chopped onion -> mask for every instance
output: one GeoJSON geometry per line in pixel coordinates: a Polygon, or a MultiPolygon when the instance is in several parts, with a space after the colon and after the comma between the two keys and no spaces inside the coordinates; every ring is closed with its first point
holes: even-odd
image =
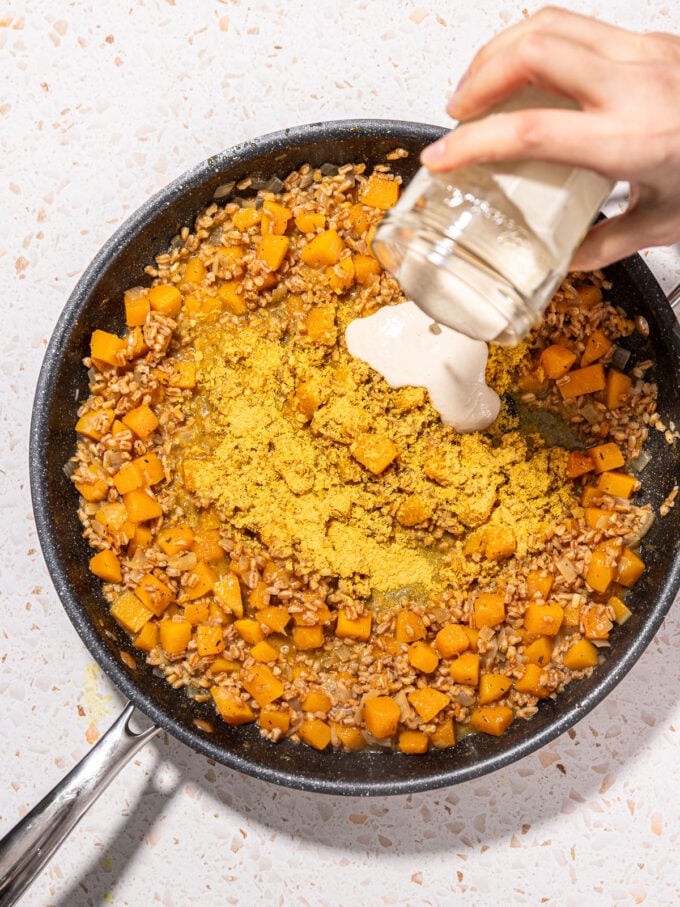
{"type": "Polygon", "coordinates": [[[635,531],[625,537],[625,540],[627,547],[631,547],[642,540],[654,523],[655,519],[654,513],[650,510],[646,514],[639,528],[635,531]]]}
{"type": "Polygon", "coordinates": [[[78,467],[78,465],[72,458],[65,463],[63,467],[63,471],[66,477],[70,479],[76,471],[78,467]]]}
{"type": "Polygon", "coordinates": [[[225,198],[230,195],[235,185],[235,181],[231,181],[218,186],[214,193],[213,197],[215,200],[219,200],[225,198]]]}
{"type": "Polygon", "coordinates": [[[570,583],[574,581],[577,577],[576,571],[570,560],[565,556],[557,559],[555,563],[558,570],[565,580],[570,583]]]}
{"type": "Polygon", "coordinates": [[[631,351],[617,345],[615,345],[614,351],[609,363],[609,365],[619,371],[623,371],[626,367],[631,357],[631,351]]]}
{"type": "Polygon", "coordinates": [[[330,163],[325,163],[320,166],[319,171],[323,177],[331,177],[337,175],[339,169],[337,165],[330,163]]]}
{"type": "Polygon", "coordinates": [[[599,413],[592,402],[588,402],[580,408],[579,412],[591,425],[601,421],[601,413],[599,413]]]}
{"type": "Polygon", "coordinates": [[[632,461],[631,466],[634,472],[642,472],[644,469],[652,459],[652,457],[646,450],[642,450],[638,457],[632,461]]]}
{"type": "Polygon", "coordinates": [[[268,192],[275,194],[280,194],[284,189],[284,183],[277,177],[273,175],[267,182],[263,188],[268,192]]]}

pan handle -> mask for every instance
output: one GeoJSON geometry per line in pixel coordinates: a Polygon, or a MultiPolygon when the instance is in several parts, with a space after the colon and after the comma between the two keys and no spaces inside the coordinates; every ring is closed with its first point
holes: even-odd
{"type": "Polygon", "coordinates": [[[676,315],[676,317],[680,318],[680,282],[670,291],[667,297],[670,305],[672,309],[676,315]]]}
{"type": "Polygon", "coordinates": [[[140,733],[133,732],[128,726],[135,707],[129,702],[121,715],[86,756],[15,826],[0,841],[0,903],[5,907],[15,904],[85,813],[125,765],[158,731],[159,727],[153,726],[140,733]]]}

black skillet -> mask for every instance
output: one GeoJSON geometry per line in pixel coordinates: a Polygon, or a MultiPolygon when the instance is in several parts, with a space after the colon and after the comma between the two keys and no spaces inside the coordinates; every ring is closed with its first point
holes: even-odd
{"type": "MultiPolygon", "coordinates": [[[[385,154],[400,146],[410,155],[391,164],[407,181],[417,169],[419,149],[444,133],[440,127],[399,121],[355,120],[306,125],[265,136],[216,155],[178,179],[143,205],[107,242],[79,281],[57,324],[46,353],[35,396],[30,443],[30,472],[35,519],[44,555],[62,605],[94,658],[130,701],[155,723],[142,739],[127,728],[131,705],[80,766],[57,794],[52,793],[28,816],[28,826],[17,827],[0,845],[0,895],[5,884],[27,883],[107,782],[157,728],[164,729],[201,754],[234,769],[270,782],[310,791],[350,795],[386,795],[407,793],[456,784],[498,769],[538,749],[574,725],[615,687],[648,646],[674,599],[680,583],[680,506],[652,527],[641,548],[647,568],[627,600],[634,616],[614,633],[605,663],[597,667],[590,678],[570,685],[556,700],[542,701],[538,714],[529,722],[516,721],[500,739],[478,734],[466,737],[453,749],[415,757],[383,752],[325,753],[284,741],[274,745],[259,736],[256,725],[234,728],[216,720],[211,706],[195,704],[154,675],[109,614],[97,581],[87,569],[91,551],[83,540],[77,516],[77,495],[62,468],[74,451],[77,402],[87,395],[87,377],[82,364],[92,330],[100,326],[115,331],[123,328],[121,298],[124,288],[149,281],[143,270],[183,226],[191,226],[197,211],[225,192],[225,185],[247,177],[284,177],[298,165],[365,161],[368,166],[385,162],[385,154]],[[42,829],[46,810],[53,828],[62,829],[55,846],[42,829]],[[211,723],[215,729],[211,734],[197,726],[196,719],[211,723]]],[[[649,357],[656,361],[649,378],[658,382],[661,418],[680,426],[680,339],[674,315],[658,283],[638,255],[607,269],[614,286],[610,299],[633,315],[643,315],[649,326],[649,338],[631,340],[634,362],[649,357]]],[[[657,507],[679,478],[678,451],[653,430],[648,449],[653,457],[644,470],[644,498],[657,507]]]]}

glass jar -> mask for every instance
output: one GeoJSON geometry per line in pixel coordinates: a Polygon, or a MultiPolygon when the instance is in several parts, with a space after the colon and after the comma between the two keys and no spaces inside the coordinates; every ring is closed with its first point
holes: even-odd
{"type": "MultiPolygon", "coordinates": [[[[470,166],[446,173],[433,173],[422,167],[405,190],[398,204],[382,219],[371,246],[380,263],[398,280],[405,294],[437,322],[453,328],[473,338],[503,345],[515,345],[534,328],[566,273],[572,256],[614,184],[593,171],[536,161],[513,161],[470,166]]],[[[495,108],[494,113],[532,107],[575,107],[570,102],[526,88],[495,108]]]]}

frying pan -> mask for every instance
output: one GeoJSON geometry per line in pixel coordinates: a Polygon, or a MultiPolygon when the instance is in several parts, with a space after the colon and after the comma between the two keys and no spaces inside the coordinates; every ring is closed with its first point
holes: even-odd
{"type": "MultiPolygon", "coordinates": [[[[247,177],[283,177],[306,161],[314,165],[363,161],[369,166],[384,162],[386,153],[400,146],[410,153],[392,165],[407,181],[417,169],[419,150],[445,132],[438,126],[386,120],[351,120],[307,125],[264,136],[214,156],[176,180],[143,205],[107,242],[77,284],[58,322],[46,352],[35,395],[30,442],[30,475],[36,525],[47,565],[64,608],[94,658],[131,703],[82,763],[0,843],[0,896],[17,897],[93,801],[130,757],[161,727],[199,753],[236,770],[275,783],[309,791],[351,795],[403,794],[464,782],[500,768],[540,748],[576,723],[610,692],[633,665],[656,633],[680,586],[680,507],[655,523],[642,545],[647,568],[627,599],[633,616],[614,633],[605,661],[587,679],[572,683],[557,699],[544,701],[531,722],[516,721],[500,739],[480,734],[465,737],[455,748],[415,757],[383,752],[324,753],[284,740],[274,745],[260,736],[255,725],[234,728],[216,720],[211,705],[193,702],[155,675],[108,612],[98,581],[87,568],[91,550],[82,538],[77,513],[77,494],[62,468],[75,450],[74,426],[78,404],[89,393],[82,359],[87,353],[90,334],[97,326],[117,332],[123,328],[121,298],[124,288],[149,281],[143,270],[183,226],[191,226],[197,211],[225,193],[224,185],[247,177]],[[134,734],[128,723],[135,706],[154,723],[141,735],[134,734]],[[196,719],[213,724],[212,734],[198,726],[196,719]]],[[[651,379],[658,381],[661,418],[680,424],[680,338],[672,310],[657,282],[639,256],[633,256],[606,271],[614,286],[610,297],[632,315],[644,316],[649,326],[648,339],[636,334],[629,344],[634,360],[655,359],[651,379]]],[[[678,480],[679,454],[654,430],[647,447],[653,457],[644,470],[644,499],[657,507],[678,480]]]]}

